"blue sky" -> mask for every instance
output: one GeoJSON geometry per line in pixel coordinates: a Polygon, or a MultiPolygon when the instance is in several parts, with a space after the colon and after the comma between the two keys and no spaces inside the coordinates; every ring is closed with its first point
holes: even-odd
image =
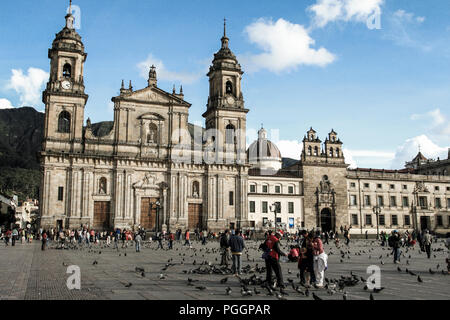
{"type": "MultiPolygon", "coordinates": [[[[171,1],[117,0],[103,1],[75,0],[74,4],[81,9],[81,27],[78,31],[83,38],[88,57],[85,67],[85,85],[90,98],[84,114],[95,122],[113,120],[110,98],[117,95],[122,80],[132,80],[134,88],[146,87],[145,66],[153,62],[158,66],[159,87],[171,92],[173,85],[183,85],[186,100],[193,104],[190,113],[190,122],[203,122],[201,115],[206,107],[208,88],[207,70],[215,52],[219,49],[224,17],[228,20],[227,29],[231,47],[244,68],[243,88],[246,105],[251,111],[248,116],[248,129],[258,130],[262,122],[267,130],[280,130],[271,137],[280,146],[283,156],[299,158],[301,150],[300,140],[312,125],[323,141],[333,127],[344,143],[348,162],[359,167],[400,168],[405,161],[417,153],[419,145],[425,156],[446,158],[450,140],[450,3],[446,0],[428,2],[412,0],[345,0],[271,1],[171,1]],[[380,16],[380,30],[375,24],[380,16]],[[367,19],[373,24],[369,29],[367,19]]],[[[47,53],[56,33],[63,27],[68,0],[19,1],[2,3],[0,14],[0,108],[27,105],[43,110],[40,94],[48,78],[49,64],[47,53]]]]}

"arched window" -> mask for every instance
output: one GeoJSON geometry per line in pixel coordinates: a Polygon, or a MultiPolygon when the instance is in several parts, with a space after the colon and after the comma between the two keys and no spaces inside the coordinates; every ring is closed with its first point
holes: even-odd
{"type": "Polygon", "coordinates": [[[99,181],[99,194],[107,194],[107,179],[104,177],[102,177],[99,181]]]}
{"type": "Polygon", "coordinates": [[[198,181],[194,181],[193,183],[192,190],[192,197],[195,198],[199,198],[200,196],[200,191],[199,193],[200,187],[199,183],[198,181]]]}
{"type": "Polygon", "coordinates": [[[334,156],[334,152],[333,148],[330,148],[330,154],[329,152],[331,158],[332,157],[334,156]]]}
{"type": "Polygon", "coordinates": [[[235,128],[232,124],[228,124],[226,128],[226,144],[234,144],[235,142],[235,128]]]}
{"type": "Polygon", "coordinates": [[[317,145],[314,149],[314,156],[318,156],[319,154],[318,148],[317,145]]]}
{"type": "Polygon", "coordinates": [[[70,64],[68,63],[66,63],[63,67],[63,77],[70,78],[71,78],[72,74],[72,68],[70,64]]]}
{"type": "Polygon", "coordinates": [[[70,133],[71,121],[71,116],[69,112],[65,111],[64,111],[60,113],[58,120],[58,132],[63,133],[70,133]]]}
{"type": "Polygon", "coordinates": [[[340,150],[338,147],[336,150],[336,157],[340,157],[340,150]]]}
{"type": "Polygon", "coordinates": [[[226,94],[233,94],[233,85],[231,81],[227,81],[226,84],[226,94]]]}
{"type": "Polygon", "coordinates": [[[312,154],[312,148],[310,145],[308,148],[308,155],[311,156],[312,154]]]}
{"type": "Polygon", "coordinates": [[[153,123],[151,123],[148,125],[147,134],[147,142],[148,144],[153,143],[157,143],[158,139],[158,130],[157,126],[153,123]]]}

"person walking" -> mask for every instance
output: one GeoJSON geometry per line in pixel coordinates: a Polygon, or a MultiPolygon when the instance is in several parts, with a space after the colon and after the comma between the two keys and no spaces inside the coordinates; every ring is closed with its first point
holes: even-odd
{"type": "Polygon", "coordinates": [[[127,235],[126,230],[125,228],[121,234],[122,246],[123,249],[125,247],[126,248],[127,235]]]}
{"type": "Polygon", "coordinates": [[[190,232],[188,228],[185,233],[185,242],[184,246],[188,245],[191,249],[192,247],[190,240],[190,232]]]}
{"type": "Polygon", "coordinates": [[[287,254],[281,251],[280,244],[280,240],[282,237],[281,231],[277,231],[274,236],[273,234],[268,235],[268,240],[267,238],[266,244],[268,252],[267,262],[268,268],[266,276],[266,281],[268,285],[272,286],[272,271],[274,272],[277,279],[277,287],[279,287],[282,293],[285,287],[281,267],[279,261],[280,256],[287,256],[287,254]]]}
{"type": "Polygon", "coordinates": [[[241,275],[242,273],[241,271],[242,253],[245,247],[244,238],[243,240],[242,233],[239,231],[234,235],[230,237],[229,244],[232,256],[233,265],[232,266],[232,272],[236,275],[241,275]]]}
{"type": "Polygon", "coordinates": [[[306,231],[302,232],[303,239],[300,245],[300,253],[299,257],[298,266],[300,273],[300,284],[308,288],[311,284],[316,282],[316,279],[314,271],[314,263],[313,248],[312,244],[313,240],[312,234],[311,234],[306,231]]]}
{"type": "Polygon", "coordinates": [[[142,238],[140,234],[138,233],[136,234],[134,239],[136,248],[136,252],[140,252],[142,238]]]}
{"type": "Polygon", "coordinates": [[[5,246],[9,246],[9,241],[11,237],[11,231],[8,229],[5,234],[4,241],[5,239],[5,246]]]}
{"type": "Polygon", "coordinates": [[[400,263],[401,250],[400,252],[401,241],[400,236],[397,230],[394,230],[392,235],[388,239],[388,243],[391,248],[392,248],[394,257],[394,263],[396,264],[400,263]]]}
{"type": "Polygon", "coordinates": [[[162,250],[164,249],[162,241],[163,241],[163,234],[160,232],[158,232],[156,238],[157,236],[158,245],[157,249],[162,249],[162,250]]]}
{"type": "Polygon", "coordinates": [[[42,251],[45,251],[45,249],[47,241],[47,234],[45,230],[44,230],[42,234],[42,240],[41,238],[42,243],[41,248],[42,251]]]}
{"type": "Polygon", "coordinates": [[[203,230],[202,233],[202,245],[206,245],[207,243],[208,232],[207,230],[203,230]]]}
{"type": "Polygon", "coordinates": [[[344,237],[346,240],[346,245],[349,246],[350,240],[350,234],[348,229],[346,228],[348,227],[345,227],[344,232],[344,237]]]}
{"type": "Polygon", "coordinates": [[[18,233],[17,229],[15,227],[12,232],[12,238],[11,236],[12,246],[15,246],[15,243],[17,239],[19,234],[18,233]]]}
{"type": "Polygon", "coordinates": [[[229,258],[230,260],[229,253],[230,249],[229,242],[230,237],[229,234],[230,233],[228,229],[226,230],[225,230],[224,234],[221,235],[219,243],[220,243],[221,257],[221,263],[220,265],[228,267],[229,263],[229,258]]]}
{"type": "Polygon", "coordinates": [[[175,238],[174,234],[170,231],[169,230],[168,240],[168,244],[169,250],[173,250],[173,243],[175,238]]]}
{"type": "Polygon", "coordinates": [[[327,268],[327,263],[328,257],[324,251],[323,244],[320,237],[320,233],[317,233],[312,243],[312,246],[314,258],[314,270],[316,281],[314,288],[323,288],[324,286],[323,281],[324,283],[324,273],[327,268]]]}
{"type": "Polygon", "coordinates": [[[432,237],[428,229],[427,231],[426,229],[425,234],[423,237],[423,245],[427,254],[428,259],[432,258],[431,257],[431,253],[432,237]]]}

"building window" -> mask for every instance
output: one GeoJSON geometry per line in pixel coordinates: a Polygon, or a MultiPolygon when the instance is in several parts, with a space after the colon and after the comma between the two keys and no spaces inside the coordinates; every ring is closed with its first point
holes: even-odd
{"type": "Polygon", "coordinates": [[[352,225],[357,226],[358,224],[358,215],[356,214],[352,214],[352,225]]]}
{"type": "Polygon", "coordinates": [[[370,195],[366,195],[364,196],[365,202],[365,206],[371,206],[371,199],[370,195]]]}
{"type": "Polygon", "coordinates": [[[392,225],[394,226],[398,226],[398,216],[396,215],[392,215],[392,225]]]}
{"type": "Polygon", "coordinates": [[[99,180],[99,194],[107,194],[107,179],[103,177],[99,180]]]}
{"type": "Polygon", "coordinates": [[[437,218],[437,226],[439,227],[443,227],[443,217],[440,215],[439,215],[435,218],[437,218]]]}
{"type": "Polygon", "coordinates": [[[366,215],[366,225],[372,225],[372,215],[366,215]]]}
{"type": "Polygon", "coordinates": [[[402,200],[403,207],[409,207],[409,198],[407,197],[403,197],[402,200]]]}
{"type": "Polygon", "coordinates": [[[422,209],[426,209],[428,208],[427,201],[427,197],[419,197],[419,205],[421,208],[422,209]]]}
{"type": "Polygon", "coordinates": [[[308,155],[311,156],[312,154],[312,148],[310,145],[308,148],[308,155]]]}
{"type": "Polygon", "coordinates": [[[263,226],[267,226],[268,224],[268,219],[269,218],[265,217],[263,219],[263,226]]]}
{"type": "Polygon", "coordinates": [[[314,149],[314,156],[318,156],[319,153],[317,145],[314,149]]]}
{"type": "Polygon", "coordinates": [[[329,151],[330,157],[332,157],[334,156],[334,149],[332,148],[330,148],[330,153],[329,151]]]}
{"type": "Polygon", "coordinates": [[[390,199],[390,206],[392,207],[396,207],[397,205],[396,198],[395,196],[391,196],[390,199]]]}
{"type": "Polygon", "coordinates": [[[370,188],[370,184],[368,183],[364,183],[364,188],[370,188]]]}
{"type": "Polygon", "coordinates": [[[275,186],[275,193],[280,194],[281,192],[281,186],[275,186]]]}
{"type": "Polygon", "coordinates": [[[262,201],[262,213],[268,213],[268,202],[264,201],[263,203],[262,201]]]}
{"type": "Polygon", "coordinates": [[[250,201],[250,213],[255,213],[256,209],[255,208],[255,201],[250,201]]]}
{"type": "Polygon", "coordinates": [[[62,111],[59,116],[58,121],[58,132],[61,133],[70,133],[71,121],[71,117],[70,113],[66,111],[62,111]]]}
{"type": "Polygon", "coordinates": [[[390,188],[391,190],[395,190],[395,185],[392,185],[391,183],[390,188]]]}
{"type": "Polygon", "coordinates": [[[380,207],[384,207],[384,197],[382,196],[378,196],[377,199],[377,205],[380,207]]]}
{"type": "Polygon", "coordinates": [[[442,208],[441,198],[436,198],[435,201],[435,208],[440,209],[442,208]]]}
{"type": "Polygon", "coordinates": [[[450,209],[450,198],[447,198],[447,209],[450,209]]]}
{"type": "Polygon", "coordinates": [[[353,183],[350,184],[351,188],[355,188],[356,187],[356,183],[351,182],[353,183]]]}
{"type": "Polygon", "coordinates": [[[350,198],[350,205],[352,206],[356,206],[357,204],[357,196],[355,195],[351,195],[350,198]]]}
{"type": "Polygon", "coordinates": [[[288,189],[289,194],[294,194],[294,187],[293,186],[289,186],[288,189]]]}
{"type": "Polygon", "coordinates": [[[200,185],[198,181],[194,181],[193,183],[192,190],[192,194],[193,198],[199,198],[200,196],[200,185]]]}
{"type": "Polygon", "coordinates": [[[226,94],[233,94],[233,85],[231,81],[227,81],[226,84],[226,94]]]}
{"type": "Polygon", "coordinates": [[[235,192],[231,191],[229,193],[229,205],[232,206],[234,205],[234,193],[235,192]]]}
{"type": "Polygon", "coordinates": [[[410,226],[411,224],[411,219],[410,215],[406,215],[405,217],[404,215],[405,226],[410,226]]]}
{"type": "Polygon", "coordinates": [[[158,139],[158,129],[156,125],[157,124],[151,123],[148,126],[147,130],[146,139],[147,144],[152,144],[157,143],[158,139]]]}
{"type": "Polygon", "coordinates": [[[440,191],[440,187],[438,186],[436,186],[435,189],[435,191],[440,191]]]}
{"type": "Polygon", "coordinates": [[[385,224],[385,216],[383,215],[379,215],[379,225],[384,226],[385,224]]]}
{"type": "Polygon", "coordinates": [[[250,185],[250,193],[256,193],[256,185],[250,185]]]}
{"type": "Polygon", "coordinates": [[[263,193],[268,193],[268,187],[269,186],[265,185],[262,187],[263,193]]]}
{"type": "Polygon", "coordinates": [[[408,189],[407,185],[403,185],[403,190],[407,190],[408,189]]]}
{"type": "Polygon", "coordinates": [[[58,190],[58,201],[63,201],[64,199],[64,187],[59,187],[58,190]]]}
{"type": "Polygon", "coordinates": [[[380,189],[382,189],[382,184],[377,184],[377,188],[380,189]]]}
{"type": "Polygon", "coordinates": [[[228,124],[226,128],[226,144],[235,144],[235,128],[232,124],[228,124]]]}
{"type": "Polygon", "coordinates": [[[340,155],[340,151],[338,147],[336,150],[336,157],[338,157],[339,159],[340,155]]]}
{"type": "Polygon", "coordinates": [[[294,214],[294,204],[293,202],[289,202],[288,205],[289,214],[294,214]]]}
{"type": "Polygon", "coordinates": [[[63,67],[63,77],[67,78],[71,78],[72,72],[72,68],[70,64],[68,63],[66,63],[63,67]]]}

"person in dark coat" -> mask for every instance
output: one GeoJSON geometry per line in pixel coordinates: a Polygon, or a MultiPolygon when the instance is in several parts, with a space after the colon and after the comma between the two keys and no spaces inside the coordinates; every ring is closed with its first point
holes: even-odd
{"type": "Polygon", "coordinates": [[[231,249],[232,259],[233,263],[232,270],[235,275],[240,275],[242,274],[241,270],[242,260],[242,254],[245,247],[244,239],[243,239],[241,231],[237,231],[236,234],[231,236],[229,241],[230,251],[231,249]]]}
{"type": "Polygon", "coordinates": [[[266,245],[269,253],[268,252],[267,264],[270,268],[267,272],[266,282],[270,285],[272,282],[272,270],[275,274],[277,279],[277,286],[281,289],[285,289],[281,267],[279,261],[280,256],[287,256],[287,254],[281,251],[280,244],[280,240],[282,236],[280,232],[276,232],[276,235],[270,235],[266,241],[266,245]]]}
{"type": "Polygon", "coordinates": [[[304,239],[301,245],[300,250],[300,255],[299,260],[298,267],[300,271],[300,285],[306,286],[316,282],[315,274],[314,269],[314,258],[312,242],[313,242],[313,234],[308,232],[304,231],[303,235],[304,239]],[[309,284],[307,284],[305,274],[309,272],[310,278],[309,284]]]}

